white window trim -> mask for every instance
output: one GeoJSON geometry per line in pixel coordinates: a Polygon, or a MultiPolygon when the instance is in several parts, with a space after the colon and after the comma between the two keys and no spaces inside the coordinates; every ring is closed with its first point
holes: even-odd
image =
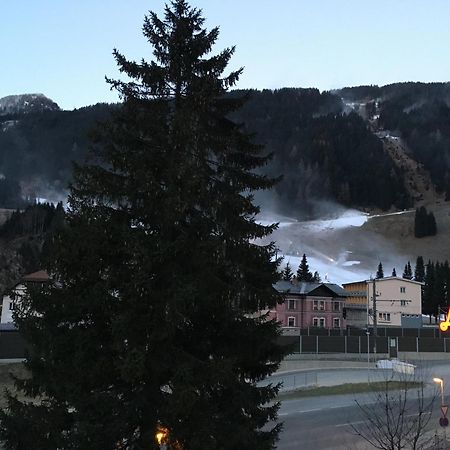
{"type": "Polygon", "coordinates": [[[287,319],[287,326],[290,327],[296,327],[296,318],[293,316],[288,316],[287,319]],[[290,325],[289,323],[291,318],[292,320],[293,318],[294,325],[290,325]]]}
{"type": "Polygon", "coordinates": [[[333,328],[340,329],[341,327],[341,319],[338,317],[334,317],[333,320],[333,328]],[[336,327],[336,320],[338,325],[336,327]]]}
{"type": "Polygon", "coordinates": [[[326,328],[326,318],[324,317],[313,317],[312,320],[313,327],[320,328],[326,328]],[[317,325],[313,324],[316,322],[314,321],[317,321],[317,325]],[[322,320],[323,322],[323,327],[321,324],[322,320]]]}

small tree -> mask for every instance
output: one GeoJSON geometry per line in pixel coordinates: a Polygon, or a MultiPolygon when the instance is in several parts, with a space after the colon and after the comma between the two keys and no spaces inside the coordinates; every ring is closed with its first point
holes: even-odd
{"type": "Polygon", "coordinates": [[[287,262],[287,263],[281,274],[281,276],[282,280],[287,281],[291,281],[293,277],[293,273],[290,266],[289,262],[287,262]]]}
{"type": "Polygon", "coordinates": [[[382,263],[380,262],[378,266],[378,268],[376,274],[376,279],[379,279],[384,278],[384,273],[382,263]]]}
{"type": "Polygon", "coordinates": [[[424,449],[429,443],[429,437],[423,435],[430,420],[436,395],[429,397],[424,394],[424,383],[403,375],[399,381],[385,380],[383,390],[373,394],[373,401],[367,404],[356,401],[361,415],[361,422],[351,427],[355,433],[375,448],[382,450],[395,450],[408,449],[415,450],[424,449]]]}
{"type": "Polygon", "coordinates": [[[397,277],[395,266],[392,271],[392,275],[390,276],[394,277],[397,277]]]}
{"type": "Polygon", "coordinates": [[[313,275],[313,277],[312,281],[318,283],[322,282],[321,281],[321,278],[319,273],[316,270],[313,275]]]}
{"type": "Polygon", "coordinates": [[[310,272],[308,263],[307,262],[307,258],[305,254],[304,253],[301,262],[297,271],[297,277],[296,277],[298,281],[309,282],[313,281],[313,274],[310,272]]]}
{"type": "Polygon", "coordinates": [[[419,238],[427,236],[431,236],[436,235],[437,231],[437,227],[435,218],[432,212],[428,212],[424,206],[422,206],[416,210],[414,222],[414,229],[415,237],[419,238]]]}
{"type": "Polygon", "coordinates": [[[410,262],[409,260],[405,266],[404,271],[402,275],[402,278],[411,280],[413,276],[410,262]]]}

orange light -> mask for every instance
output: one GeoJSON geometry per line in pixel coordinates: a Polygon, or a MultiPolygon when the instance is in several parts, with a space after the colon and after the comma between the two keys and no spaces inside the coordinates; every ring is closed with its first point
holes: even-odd
{"type": "Polygon", "coordinates": [[[439,324],[439,328],[442,332],[446,332],[450,326],[450,306],[447,313],[446,319],[440,322],[439,324]]]}
{"type": "Polygon", "coordinates": [[[155,436],[156,440],[159,445],[162,444],[166,443],[166,441],[168,436],[168,432],[167,428],[161,427],[163,426],[158,426],[155,436]]]}

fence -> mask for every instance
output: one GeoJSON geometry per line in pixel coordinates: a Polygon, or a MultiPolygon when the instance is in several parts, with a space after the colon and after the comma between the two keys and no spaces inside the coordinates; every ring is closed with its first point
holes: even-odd
{"type": "MultiPolygon", "coordinates": [[[[301,335],[283,335],[278,338],[281,345],[289,347],[291,353],[317,353],[334,353],[361,354],[374,353],[374,336],[367,338],[366,334],[358,336],[348,335],[301,335]]],[[[450,338],[426,336],[411,336],[411,329],[403,329],[403,336],[401,335],[402,329],[387,329],[390,333],[386,336],[377,336],[376,341],[377,353],[388,353],[389,340],[394,339],[397,352],[441,352],[450,353],[450,338]],[[396,334],[390,334],[394,330],[396,334]]],[[[26,354],[26,343],[19,333],[15,331],[0,331],[0,359],[7,359],[24,358],[26,354]]],[[[429,334],[429,328],[425,334],[429,334]]]]}
{"type": "Polygon", "coordinates": [[[397,336],[391,337],[379,336],[378,338],[363,336],[307,336],[302,335],[296,336],[287,336],[285,335],[278,338],[281,345],[289,347],[291,353],[338,353],[361,354],[374,353],[375,338],[376,340],[376,353],[389,353],[389,348],[390,340],[394,339],[397,352],[446,352],[450,353],[450,338],[417,337],[411,336],[397,336]]]}
{"type": "MultiPolygon", "coordinates": [[[[446,333],[441,333],[438,327],[411,328],[393,327],[377,327],[377,335],[380,337],[417,337],[440,338],[444,338],[449,335],[446,333]]],[[[283,334],[290,336],[362,336],[366,337],[366,330],[358,328],[336,329],[316,328],[312,327],[308,328],[295,328],[283,328],[283,334]]],[[[370,334],[373,334],[373,329],[369,327],[370,334]]]]}

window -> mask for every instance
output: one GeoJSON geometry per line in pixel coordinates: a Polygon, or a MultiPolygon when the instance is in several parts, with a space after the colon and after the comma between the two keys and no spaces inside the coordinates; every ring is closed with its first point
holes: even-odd
{"type": "Polygon", "coordinates": [[[336,328],[340,328],[340,318],[333,318],[333,327],[336,328]]]}
{"type": "Polygon", "coordinates": [[[314,317],[313,320],[313,327],[319,327],[324,328],[325,326],[325,318],[314,317]]]}
{"type": "Polygon", "coordinates": [[[390,314],[391,313],[379,313],[378,316],[379,320],[382,321],[389,322],[391,321],[390,314]]]}
{"type": "Polygon", "coordinates": [[[406,293],[406,287],[402,287],[404,286],[400,287],[400,293],[406,293]]]}
{"type": "Polygon", "coordinates": [[[288,327],[295,327],[295,317],[288,317],[288,327]]]}
{"type": "Polygon", "coordinates": [[[407,305],[407,301],[405,300],[401,300],[400,303],[401,306],[406,306],[407,305]]]}
{"type": "Polygon", "coordinates": [[[297,308],[297,301],[295,300],[289,300],[288,303],[288,310],[296,310],[297,308]]]}
{"type": "Polygon", "coordinates": [[[335,301],[334,303],[333,301],[333,311],[340,311],[340,302],[335,301]]]}
{"type": "Polygon", "coordinates": [[[15,309],[14,307],[14,305],[15,307],[14,302],[10,302],[9,305],[9,310],[11,310],[11,311],[15,309]]]}
{"type": "Polygon", "coordinates": [[[313,303],[313,309],[314,311],[321,310],[321,311],[325,310],[325,301],[321,300],[314,300],[313,303]]]}

